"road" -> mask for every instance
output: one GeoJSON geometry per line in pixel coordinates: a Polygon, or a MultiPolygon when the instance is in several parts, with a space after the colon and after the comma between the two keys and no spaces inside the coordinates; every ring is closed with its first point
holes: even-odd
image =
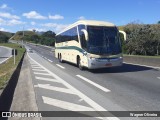
{"type": "MultiPolygon", "coordinates": [[[[160,70],[147,67],[138,66],[125,63],[122,67],[111,68],[105,69],[96,70],[92,71],[88,70],[80,71],[76,66],[69,63],[59,63],[57,59],[54,57],[54,53],[42,46],[27,45],[35,51],[32,53],[27,53],[30,61],[30,68],[32,76],[38,107],[39,111],[62,111],[66,110],[79,111],[77,110],[86,111],[147,111],[160,111],[160,88],[159,90],[160,82],[160,70]]],[[[113,117],[114,120],[120,120],[118,119],[127,120],[134,120],[139,118],[119,118],[113,117]]],[[[140,118],[145,120],[147,119],[151,120],[156,119],[158,120],[158,118],[152,118],[140,118]]],[[[50,118],[46,118],[47,120],[50,118]]]]}
{"type": "Polygon", "coordinates": [[[13,49],[6,47],[0,46],[0,64],[4,62],[9,58],[11,57],[11,50],[13,49]]]}

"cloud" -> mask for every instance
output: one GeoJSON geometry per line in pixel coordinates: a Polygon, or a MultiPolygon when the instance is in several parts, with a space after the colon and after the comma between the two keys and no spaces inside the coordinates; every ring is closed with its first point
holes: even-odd
{"type": "Polygon", "coordinates": [[[68,26],[67,24],[63,24],[51,23],[44,23],[46,24],[41,24],[41,26],[46,27],[52,30],[57,33],[59,32],[68,26]]]}
{"type": "Polygon", "coordinates": [[[49,19],[59,20],[60,19],[64,19],[64,17],[60,15],[57,14],[53,16],[51,15],[49,15],[49,19]]]}
{"type": "Polygon", "coordinates": [[[36,25],[36,23],[32,21],[30,24],[32,25],[36,25]]]}
{"type": "Polygon", "coordinates": [[[39,32],[44,32],[48,30],[44,28],[30,28],[27,30],[31,31],[35,30],[39,32]]]}
{"type": "Polygon", "coordinates": [[[56,27],[58,25],[55,23],[44,23],[46,24],[42,24],[41,26],[48,27],[56,27]]]}
{"type": "Polygon", "coordinates": [[[26,23],[21,21],[14,19],[7,21],[6,25],[9,26],[22,25],[26,23]]]}
{"type": "Polygon", "coordinates": [[[47,19],[47,17],[41,15],[35,11],[31,11],[28,13],[23,13],[23,17],[24,16],[29,19],[47,19]]]}
{"type": "Polygon", "coordinates": [[[20,17],[16,15],[13,15],[9,13],[5,12],[0,12],[0,17],[11,19],[20,19],[20,17]]]}
{"type": "Polygon", "coordinates": [[[58,24],[55,29],[56,34],[57,33],[61,31],[68,26],[70,25],[58,24]]]}
{"type": "Polygon", "coordinates": [[[0,26],[0,31],[3,31],[8,32],[8,30],[4,28],[1,28],[0,26]]]}
{"type": "Polygon", "coordinates": [[[0,25],[4,25],[6,22],[4,19],[0,18],[0,25]]]}
{"type": "Polygon", "coordinates": [[[5,10],[10,10],[14,11],[14,9],[7,6],[9,5],[5,4],[2,4],[0,7],[0,9],[5,10]]]}
{"type": "Polygon", "coordinates": [[[83,16],[78,17],[79,20],[82,20],[87,19],[83,16]]]}
{"type": "Polygon", "coordinates": [[[23,22],[19,20],[13,19],[9,20],[5,20],[1,18],[0,19],[0,26],[9,26],[22,25],[26,23],[24,22],[23,22]]]}
{"type": "Polygon", "coordinates": [[[4,9],[8,8],[7,4],[4,4],[0,6],[0,9],[4,9]]]}

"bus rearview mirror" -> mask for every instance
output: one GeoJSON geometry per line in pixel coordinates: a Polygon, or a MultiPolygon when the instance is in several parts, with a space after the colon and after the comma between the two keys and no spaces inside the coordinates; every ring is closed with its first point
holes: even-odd
{"type": "Polygon", "coordinates": [[[84,29],[80,30],[84,33],[86,41],[88,41],[88,32],[84,29]]]}
{"type": "Polygon", "coordinates": [[[124,41],[126,41],[126,32],[119,30],[119,32],[123,34],[124,38],[124,41]]]}

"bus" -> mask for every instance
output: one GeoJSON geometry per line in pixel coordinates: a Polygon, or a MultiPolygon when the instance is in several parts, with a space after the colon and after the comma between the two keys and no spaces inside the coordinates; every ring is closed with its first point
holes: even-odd
{"type": "Polygon", "coordinates": [[[124,39],[126,39],[126,35],[124,31],[119,31],[115,25],[111,23],[102,21],[88,20],[81,20],[77,22],[71,25],[70,25],[62,31],[60,33],[56,34],[55,49],[55,57],[59,59],[59,62],[67,61],[77,65],[81,70],[86,67],[86,68],[91,69],[105,68],[110,67],[121,66],[123,62],[122,51],[120,36],[119,32],[123,33],[124,37],[124,39]]]}

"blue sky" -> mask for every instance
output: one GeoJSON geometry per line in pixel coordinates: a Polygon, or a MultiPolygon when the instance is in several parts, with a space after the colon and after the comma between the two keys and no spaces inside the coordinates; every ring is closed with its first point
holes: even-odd
{"type": "Polygon", "coordinates": [[[5,31],[14,32],[22,30],[24,26],[24,30],[31,30],[35,29],[39,31],[44,31],[51,30],[57,32],[58,32],[68,25],[73,23],[79,20],[80,19],[91,19],[111,22],[119,26],[127,24],[134,21],[138,21],[145,24],[152,24],[157,23],[160,19],[160,0],[121,0],[123,1],[117,0],[0,0],[0,31],[5,31]]]}

